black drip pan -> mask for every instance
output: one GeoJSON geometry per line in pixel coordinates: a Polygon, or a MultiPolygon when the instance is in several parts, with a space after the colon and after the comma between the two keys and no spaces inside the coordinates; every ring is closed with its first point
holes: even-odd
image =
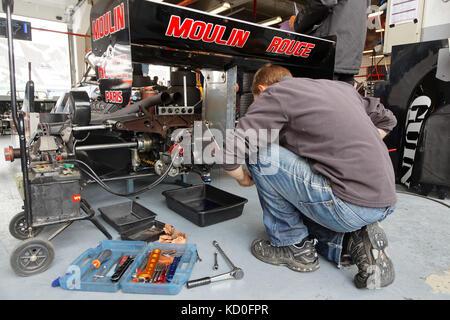
{"type": "Polygon", "coordinates": [[[159,240],[159,236],[165,233],[164,228],[165,224],[159,221],[156,220],[152,221],[148,221],[141,224],[120,234],[122,240],[137,241],[142,241],[151,242],[159,240]]]}
{"type": "Polygon", "coordinates": [[[139,204],[134,201],[128,201],[121,203],[105,207],[99,208],[102,218],[116,230],[120,233],[127,231],[136,227],[140,225],[144,222],[153,221],[156,216],[155,213],[139,204]]]}
{"type": "Polygon", "coordinates": [[[168,207],[195,224],[202,227],[212,225],[224,221],[235,218],[241,215],[245,204],[248,200],[243,198],[206,184],[202,184],[189,187],[165,191],[162,193],[166,198],[168,207]]]}

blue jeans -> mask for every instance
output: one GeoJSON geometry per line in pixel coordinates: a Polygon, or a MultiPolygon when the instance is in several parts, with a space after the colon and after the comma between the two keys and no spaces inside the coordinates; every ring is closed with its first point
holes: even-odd
{"type": "Polygon", "coordinates": [[[307,160],[278,145],[272,145],[267,152],[260,152],[253,160],[254,164],[248,164],[248,168],[255,183],[263,212],[263,219],[272,246],[286,246],[298,243],[309,236],[318,240],[316,247],[319,254],[336,263],[340,266],[344,233],[355,231],[371,223],[383,220],[386,216],[394,211],[394,207],[378,208],[363,207],[344,201],[333,194],[329,180],[320,174],[313,172],[307,160]]]}

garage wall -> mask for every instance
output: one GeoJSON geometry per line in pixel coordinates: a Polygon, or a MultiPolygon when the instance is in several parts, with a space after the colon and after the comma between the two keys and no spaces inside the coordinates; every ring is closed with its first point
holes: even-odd
{"type": "Polygon", "coordinates": [[[433,0],[431,1],[425,1],[424,14],[422,28],[422,41],[428,41],[439,40],[443,39],[450,38],[450,1],[438,0],[433,0]]]}
{"type": "MultiPolygon", "coordinates": [[[[91,47],[90,38],[85,38],[77,36],[71,36],[74,44],[74,75],[75,79],[73,79],[76,84],[79,80],[80,81],[85,71],[85,63],[84,58],[87,52],[91,47]]],[[[84,2],[81,6],[76,9],[73,15],[72,20],[72,32],[77,34],[86,35],[90,35],[90,11],[92,7],[90,3],[84,2]]]]}
{"type": "MultiPolygon", "coordinates": [[[[63,34],[33,30],[32,33],[32,41],[14,40],[16,79],[16,86],[18,91],[19,97],[23,97],[23,92],[29,77],[28,68],[28,62],[32,63],[32,79],[35,83],[35,88],[37,95],[41,98],[59,96],[61,92],[70,89],[70,70],[68,44],[68,40],[67,35],[63,34]]],[[[0,38],[0,95],[7,95],[10,90],[8,52],[7,38],[0,38]]],[[[31,22],[32,27],[48,29],[65,32],[67,31],[67,27],[65,23],[40,20],[13,15],[13,19],[31,22]]],[[[0,16],[5,17],[3,13],[0,16]]]]}

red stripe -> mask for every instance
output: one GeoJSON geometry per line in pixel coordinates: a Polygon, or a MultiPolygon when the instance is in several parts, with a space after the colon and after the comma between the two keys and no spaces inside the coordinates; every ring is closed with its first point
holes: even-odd
{"type": "Polygon", "coordinates": [[[379,76],[383,76],[386,74],[373,74],[369,75],[357,75],[353,77],[370,77],[368,76],[372,77],[379,76]]]}
{"type": "Polygon", "coordinates": [[[90,36],[88,35],[86,35],[74,33],[65,32],[52,30],[40,28],[32,27],[33,30],[49,32],[64,34],[76,36],[88,38],[90,38],[90,36]]]}

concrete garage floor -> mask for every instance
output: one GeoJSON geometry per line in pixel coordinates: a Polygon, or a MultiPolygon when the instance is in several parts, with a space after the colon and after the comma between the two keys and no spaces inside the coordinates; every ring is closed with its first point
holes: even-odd
{"type": "MultiPolygon", "coordinates": [[[[226,281],[192,289],[183,288],[176,296],[118,293],[75,292],[51,287],[52,281],[63,274],[72,261],[88,248],[94,247],[106,237],[88,221],[76,222],[51,242],[55,248],[55,259],[51,267],[44,273],[30,277],[17,277],[9,264],[10,255],[20,241],[12,237],[8,230],[10,219],[20,210],[22,202],[13,179],[13,173],[20,170],[19,160],[12,164],[4,161],[2,154],[0,162],[0,202],[0,242],[1,246],[0,275],[0,299],[131,299],[236,300],[251,300],[280,299],[287,300],[320,299],[433,299],[450,300],[450,209],[429,200],[400,193],[396,211],[382,223],[390,240],[389,253],[394,262],[396,273],[396,280],[391,286],[377,290],[357,290],[352,281],[356,266],[341,271],[333,264],[322,258],[320,269],[316,272],[304,274],[291,271],[287,268],[264,264],[252,256],[249,246],[254,238],[265,236],[261,210],[255,188],[242,188],[220,171],[214,172],[212,185],[247,198],[243,214],[238,218],[203,228],[197,226],[167,208],[164,197],[160,194],[163,190],[177,188],[168,184],[160,185],[154,190],[140,196],[140,203],[157,213],[157,220],[173,225],[180,231],[187,233],[189,243],[196,243],[202,262],[196,263],[190,279],[215,275],[230,270],[219,254],[219,271],[212,271],[215,249],[212,245],[212,240],[217,240],[233,262],[246,272],[242,280],[226,281]]],[[[124,201],[124,199],[112,195],[93,184],[82,195],[96,208],[124,201]]],[[[47,228],[37,237],[46,238],[59,227],[52,226],[47,228]]],[[[115,239],[119,239],[119,234],[99,217],[99,221],[103,223],[115,239]]],[[[0,137],[1,150],[11,142],[11,137],[0,137]]],[[[111,185],[117,190],[125,191],[125,182],[111,185]]],[[[187,182],[200,183],[198,176],[192,174],[187,182]]]]}

